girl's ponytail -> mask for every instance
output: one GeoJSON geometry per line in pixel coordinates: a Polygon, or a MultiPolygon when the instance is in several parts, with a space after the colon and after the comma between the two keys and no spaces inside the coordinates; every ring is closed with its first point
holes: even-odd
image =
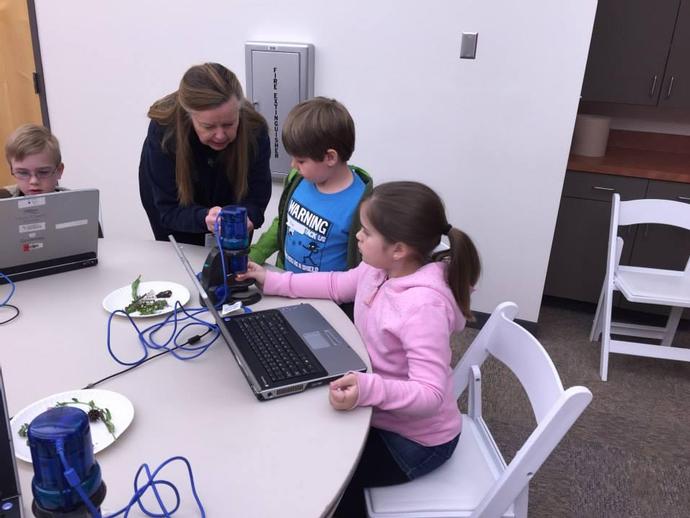
{"type": "Polygon", "coordinates": [[[449,225],[441,198],[429,187],[418,182],[400,181],[381,184],[374,188],[371,197],[366,200],[366,212],[371,225],[390,243],[402,242],[414,249],[417,253],[422,264],[431,261],[445,260],[448,264],[446,278],[455,300],[467,320],[473,320],[470,308],[470,294],[479,277],[481,268],[478,253],[471,239],[462,231],[449,225]],[[442,235],[448,235],[450,243],[450,249],[432,255],[432,251],[438,246],[442,235]]]}
{"type": "Polygon", "coordinates": [[[447,280],[456,301],[462,313],[469,322],[475,320],[470,309],[470,301],[471,291],[478,281],[481,269],[479,255],[470,237],[462,231],[447,224],[444,234],[448,235],[450,246],[450,250],[440,252],[434,255],[433,260],[444,260],[448,261],[447,274],[447,280]]]}

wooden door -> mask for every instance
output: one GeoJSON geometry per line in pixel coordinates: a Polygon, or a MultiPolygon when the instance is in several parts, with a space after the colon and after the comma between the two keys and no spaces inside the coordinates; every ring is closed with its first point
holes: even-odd
{"type": "Polygon", "coordinates": [[[27,0],[0,0],[0,150],[1,157],[0,164],[0,186],[13,183],[4,154],[4,143],[11,132],[20,125],[29,122],[42,124],[41,103],[34,87],[34,74],[36,70],[31,34],[27,0]]]}

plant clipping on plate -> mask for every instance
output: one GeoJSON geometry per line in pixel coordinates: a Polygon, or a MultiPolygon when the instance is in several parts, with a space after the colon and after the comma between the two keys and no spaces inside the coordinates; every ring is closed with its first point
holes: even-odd
{"type": "Polygon", "coordinates": [[[131,283],[132,297],[132,302],[124,308],[125,313],[130,314],[138,311],[140,315],[151,315],[169,306],[167,300],[173,293],[169,290],[163,291],[156,294],[152,289],[143,295],[139,295],[138,291],[141,280],[141,274],[131,283]]]}
{"type": "MultiPolygon", "coordinates": [[[[97,406],[93,400],[86,402],[80,401],[76,398],[72,398],[71,401],[59,402],[55,403],[55,408],[74,405],[75,406],[79,405],[88,407],[87,414],[90,422],[102,421],[111,435],[116,439],[115,426],[112,421],[112,416],[110,410],[107,408],[101,408],[97,406]]],[[[28,434],[29,423],[24,423],[18,431],[18,435],[25,438],[28,434]]]]}

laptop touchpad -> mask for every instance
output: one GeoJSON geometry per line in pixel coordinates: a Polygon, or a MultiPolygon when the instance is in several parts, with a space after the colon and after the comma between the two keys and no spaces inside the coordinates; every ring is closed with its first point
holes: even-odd
{"type": "Polygon", "coordinates": [[[320,331],[313,331],[302,334],[302,336],[305,341],[312,350],[317,350],[329,347],[332,345],[325,335],[320,331]]]}

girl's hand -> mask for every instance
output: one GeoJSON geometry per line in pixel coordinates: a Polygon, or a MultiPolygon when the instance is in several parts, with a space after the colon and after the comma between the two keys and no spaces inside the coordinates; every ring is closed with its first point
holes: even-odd
{"type": "Polygon", "coordinates": [[[234,276],[238,281],[242,281],[250,278],[254,279],[259,287],[262,287],[264,283],[266,275],[266,269],[263,267],[249,260],[247,270],[245,273],[239,273],[234,276]]]}
{"type": "Polygon", "coordinates": [[[207,227],[210,232],[214,232],[214,226],[218,215],[223,208],[219,206],[215,206],[210,208],[205,218],[205,223],[207,227]]]}
{"type": "Polygon", "coordinates": [[[329,401],[335,410],[349,410],[355,407],[359,393],[357,378],[355,374],[350,373],[330,383],[329,401]]]}

